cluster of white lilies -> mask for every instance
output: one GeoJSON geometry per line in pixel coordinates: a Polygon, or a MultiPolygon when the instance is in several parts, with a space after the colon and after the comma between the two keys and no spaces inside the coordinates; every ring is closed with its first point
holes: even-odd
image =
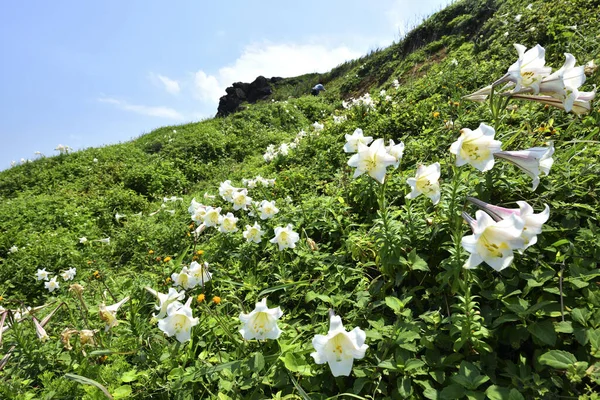
{"type": "Polygon", "coordinates": [[[311,134],[318,135],[320,131],[324,128],[324,125],[316,122],[311,125],[313,129],[312,131],[308,133],[303,130],[299,131],[293,141],[289,143],[286,142],[282,143],[277,147],[273,144],[267,145],[266,151],[263,155],[263,159],[268,163],[280,156],[287,156],[290,150],[297,148],[297,147],[303,139],[311,134]]]}
{"type": "MultiPolygon", "coordinates": [[[[46,271],[46,268],[38,269],[36,273],[36,281],[44,281],[45,288],[50,292],[52,292],[60,288],[59,282],[57,280],[59,276],[54,276],[50,279],[50,272],[46,271]]],[[[72,267],[60,273],[60,275],[64,281],[70,281],[74,279],[76,275],[76,268],[72,267]]]]}

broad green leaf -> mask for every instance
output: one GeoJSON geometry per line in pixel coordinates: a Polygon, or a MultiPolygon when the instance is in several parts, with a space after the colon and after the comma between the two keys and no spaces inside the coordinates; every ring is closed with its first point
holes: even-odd
{"type": "Polygon", "coordinates": [[[399,395],[403,398],[408,398],[413,394],[412,381],[410,377],[405,376],[403,377],[398,379],[397,383],[399,395]]]}
{"type": "Polygon", "coordinates": [[[535,337],[542,342],[550,346],[554,346],[556,342],[557,336],[554,330],[553,323],[549,320],[539,322],[537,321],[527,326],[527,330],[535,337]]]}
{"type": "Polygon", "coordinates": [[[510,389],[498,386],[499,385],[491,385],[486,389],[485,393],[490,400],[508,400],[509,398],[510,389]]]}
{"type": "Polygon", "coordinates": [[[464,387],[460,385],[456,384],[452,384],[447,386],[440,392],[440,399],[445,400],[449,400],[460,399],[464,396],[466,391],[464,387]]]}
{"type": "Polygon", "coordinates": [[[113,393],[114,399],[129,399],[131,395],[132,391],[131,386],[127,385],[123,385],[115,389],[113,393]]]}
{"type": "Polygon", "coordinates": [[[401,300],[395,297],[391,296],[386,296],[385,301],[386,305],[390,308],[396,313],[400,313],[404,307],[404,305],[401,300]]]}
{"type": "Polygon", "coordinates": [[[539,359],[540,364],[549,366],[558,369],[567,369],[570,365],[574,364],[577,360],[574,355],[568,352],[560,350],[551,350],[541,355],[539,359]]]}
{"type": "Polygon", "coordinates": [[[554,324],[554,328],[556,332],[561,333],[573,333],[573,329],[571,321],[561,321],[559,322],[555,322],[554,324]]]}
{"type": "Polygon", "coordinates": [[[121,381],[125,383],[133,382],[133,381],[137,380],[138,374],[137,376],[137,372],[135,369],[126,372],[121,375],[121,381]]]}
{"type": "Polygon", "coordinates": [[[571,311],[571,319],[576,322],[585,327],[589,318],[589,311],[584,309],[576,308],[571,311]]]}
{"type": "Polygon", "coordinates": [[[265,360],[263,354],[259,352],[256,352],[250,360],[250,366],[253,370],[254,372],[258,372],[262,371],[265,365],[265,360]]]}
{"type": "Polygon", "coordinates": [[[524,396],[516,389],[514,388],[513,387],[510,391],[509,395],[508,400],[525,400],[524,396]]]}
{"type": "Polygon", "coordinates": [[[588,331],[587,329],[587,334],[591,347],[591,353],[594,357],[599,358],[600,358],[600,329],[589,329],[588,331]]]}

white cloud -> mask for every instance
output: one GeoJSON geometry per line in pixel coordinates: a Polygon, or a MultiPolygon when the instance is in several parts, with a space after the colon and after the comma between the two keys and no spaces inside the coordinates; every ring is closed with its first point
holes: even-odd
{"type": "Polygon", "coordinates": [[[148,106],[131,104],[124,101],[112,98],[106,97],[102,97],[97,100],[102,103],[112,104],[121,109],[127,111],[129,111],[144,115],[163,118],[167,119],[178,120],[183,120],[186,118],[177,111],[171,108],[159,106],[157,107],[148,106]]]}
{"type": "Polygon", "coordinates": [[[238,81],[247,82],[252,82],[257,76],[262,75],[268,78],[275,76],[290,77],[315,72],[325,72],[344,62],[361,56],[364,51],[358,51],[345,46],[330,47],[324,44],[283,44],[261,43],[247,46],[239,57],[233,64],[220,68],[215,75],[208,75],[204,70],[199,70],[195,75],[196,94],[203,101],[217,104],[219,96],[225,95],[225,88],[238,81]]]}
{"type": "Polygon", "coordinates": [[[178,81],[169,78],[163,75],[152,73],[150,73],[150,79],[157,83],[162,84],[167,92],[171,94],[176,94],[180,92],[180,86],[178,81]]]}

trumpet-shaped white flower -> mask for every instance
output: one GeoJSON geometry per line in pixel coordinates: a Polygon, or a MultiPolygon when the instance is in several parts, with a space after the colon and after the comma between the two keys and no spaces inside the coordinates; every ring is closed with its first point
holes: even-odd
{"type": "Polygon", "coordinates": [[[46,280],[46,282],[49,278],[49,272],[47,272],[45,268],[41,269],[38,269],[36,273],[36,280],[40,281],[41,280],[46,280]]]}
{"type": "Polygon", "coordinates": [[[492,85],[490,85],[476,91],[476,92],[470,94],[462,97],[464,99],[465,99],[478,102],[485,102],[490,94],[491,94],[492,89],[492,85]]]}
{"type": "Polygon", "coordinates": [[[513,250],[523,248],[525,242],[521,236],[524,225],[524,221],[516,215],[511,215],[509,218],[496,222],[487,214],[479,209],[476,213],[476,220],[472,223],[473,235],[462,237],[461,244],[465,250],[471,253],[463,268],[473,269],[483,262],[487,263],[491,267],[496,271],[500,271],[508,267],[512,262],[514,257],[513,250]]]}
{"type": "Polygon", "coordinates": [[[125,217],[126,217],[126,215],[120,214],[117,212],[115,215],[115,219],[117,222],[121,219],[125,217]]]}
{"type": "Polygon", "coordinates": [[[536,189],[540,182],[539,175],[542,173],[547,176],[553,163],[552,155],[554,154],[553,142],[549,141],[549,147],[536,147],[524,150],[516,151],[502,151],[495,153],[495,156],[505,159],[514,164],[522,170],[533,179],[532,190],[536,189]]]}
{"type": "Polygon", "coordinates": [[[32,316],[32,320],[33,320],[36,332],[36,334],[41,342],[46,342],[49,338],[49,337],[43,326],[40,323],[35,316],[32,316]]]}
{"type": "MultiPolygon", "coordinates": [[[[577,115],[587,114],[591,109],[590,101],[594,99],[596,92],[596,87],[590,92],[577,92],[577,97],[574,99],[569,111],[571,111],[577,115]]],[[[522,94],[514,94],[512,98],[529,101],[533,101],[552,106],[567,111],[564,100],[551,96],[541,95],[538,96],[522,94]]]]}
{"type": "Polygon", "coordinates": [[[205,218],[207,208],[205,206],[201,206],[197,208],[196,208],[194,213],[192,214],[191,219],[195,222],[201,225],[204,221],[204,216],[205,218]]]}
{"type": "Polygon", "coordinates": [[[225,233],[232,233],[237,231],[239,229],[236,225],[238,220],[231,212],[228,212],[225,216],[221,216],[219,222],[220,226],[219,227],[219,231],[225,233]]]}
{"type": "Polygon", "coordinates": [[[180,273],[174,273],[170,276],[175,286],[179,286],[186,290],[195,287],[197,283],[195,279],[192,275],[188,268],[189,267],[183,267],[180,273]]]}
{"type": "Polygon", "coordinates": [[[195,285],[200,284],[203,288],[206,283],[212,279],[212,275],[209,271],[209,263],[205,261],[202,265],[194,260],[190,265],[189,272],[193,278],[196,282],[195,285]]]}
{"type": "Polygon", "coordinates": [[[284,314],[280,308],[280,307],[269,309],[267,306],[267,299],[263,298],[260,302],[256,303],[254,310],[248,314],[240,313],[239,318],[243,325],[239,331],[245,340],[257,339],[259,340],[274,339],[278,339],[281,334],[281,331],[277,324],[277,320],[284,314]]]}
{"type": "Polygon", "coordinates": [[[99,307],[99,314],[101,319],[106,323],[105,327],[105,331],[107,331],[118,324],[118,321],[116,317],[116,313],[121,306],[131,298],[127,296],[117,303],[107,306],[103,302],[99,307]]]}
{"type": "Polygon", "coordinates": [[[314,122],[312,125],[313,129],[314,127],[315,132],[318,132],[324,129],[324,125],[322,124],[317,123],[319,122],[314,122]]]}
{"type": "Polygon", "coordinates": [[[396,89],[398,89],[400,86],[399,80],[397,79],[396,79],[392,82],[392,86],[396,89]]]}
{"type": "Polygon", "coordinates": [[[400,163],[401,158],[402,158],[405,147],[404,143],[400,141],[397,145],[392,139],[389,139],[389,144],[386,148],[386,152],[390,155],[394,157],[396,161],[393,165],[394,168],[397,169],[400,163]]]}
{"type": "Polygon", "coordinates": [[[155,309],[159,311],[159,313],[153,315],[155,318],[160,319],[164,318],[167,314],[167,308],[173,303],[184,299],[185,293],[183,290],[179,292],[173,288],[169,288],[168,294],[164,294],[157,291],[148,287],[144,288],[150,293],[157,298],[159,304],[155,305],[155,309]]]}
{"type": "Polygon", "coordinates": [[[542,79],[540,86],[540,92],[548,93],[562,101],[564,106],[565,111],[569,112],[573,107],[573,105],[579,94],[578,88],[584,83],[586,79],[583,66],[575,67],[576,61],[575,57],[569,53],[564,53],[566,59],[564,64],[561,68],[550,75],[542,79]]]}
{"type": "Polygon", "coordinates": [[[495,132],[494,128],[483,123],[476,130],[472,130],[465,128],[461,129],[461,134],[457,141],[452,144],[450,148],[450,152],[456,155],[456,165],[461,166],[466,164],[470,164],[475,168],[483,172],[492,169],[494,165],[494,159],[493,154],[501,151],[501,142],[494,139],[495,132]]]}
{"type": "Polygon", "coordinates": [[[55,290],[59,289],[59,283],[57,282],[57,278],[56,276],[44,283],[45,287],[49,292],[53,292],[55,290]]]}
{"type": "Polygon", "coordinates": [[[356,168],[354,175],[355,178],[366,172],[374,179],[383,184],[385,179],[387,166],[393,165],[397,162],[396,158],[387,153],[385,147],[383,139],[377,139],[369,146],[367,146],[362,143],[358,142],[358,153],[353,155],[348,161],[348,165],[356,168]]]}
{"type": "Polygon", "coordinates": [[[299,239],[299,234],[293,231],[293,226],[289,223],[285,228],[281,227],[277,227],[274,229],[275,237],[269,241],[272,243],[277,243],[280,251],[286,248],[295,248],[296,243],[299,239]]]}
{"type": "Polygon", "coordinates": [[[194,215],[199,208],[201,208],[205,209],[207,207],[202,204],[196,201],[195,198],[193,198],[190,205],[188,209],[188,213],[189,211],[190,215],[194,215]]]}
{"type": "Polygon", "coordinates": [[[526,51],[526,47],[519,44],[514,44],[519,56],[518,60],[510,66],[506,75],[502,78],[493,84],[496,85],[503,82],[510,81],[516,84],[514,91],[519,92],[523,88],[531,88],[535,94],[539,94],[540,84],[543,78],[551,73],[551,68],[545,66],[545,49],[538,44],[534,47],[526,51]]]}
{"type": "Polygon", "coordinates": [[[207,227],[211,227],[216,226],[219,224],[221,215],[220,216],[221,209],[220,207],[214,208],[210,206],[209,205],[206,209],[203,219],[203,221],[206,226],[207,227]]]}
{"type": "Polygon", "coordinates": [[[342,323],[341,317],[331,313],[330,320],[330,327],[327,335],[316,335],[311,342],[315,350],[311,355],[317,364],[321,364],[328,363],[333,376],[349,376],[352,369],[354,359],[362,359],[368,347],[365,343],[366,335],[364,331],[358,327],[349,332],[346,331],[342,323]]]}
{"type": "Polygon", "coordinates": [[[274,217],[279,211],[279,210],[275,205],[275,201],[271,201],[263,200],[257,210],[261,213],[259,217],[263,220],[269,219],[274,217]]]}
{"type": "Polygon", "coordinates": [[[417,169],[416,176],[407,179],[407,184],[411,185],[412,191],[405,197],[411,199],[415,198],[421,194],[423,194],[431,199],[434,205],[440,201],[441,193],[439,183],[440,174],[441,170],[439,162],[437,162],[428,166],[420,165],[417,169]]]}
{"type": "Polygon", "coordinates": [[[252,200],[252,198],[248,196],[247,195],[247,191],[246,189],[242,189],[237,191],[232,194],[232,201],[234,206],[234,210],[238,210],[240,209],[247,210],[247,206],[251,204],[252,200]]]}
{"type": "Polygon", "coordinates": [[[80,244],[84,244],[88,242],[88,239],[85,237],[81,237],[80,239],[79,237],[79,242],[80,244]]]}
{"type": "Polygon", "coordinates": [[[17,252],[19,251],[17,250],[19,250],[17,246],[14,245],[9,248],[9,253],[13,254],[17,252]]]}
{"type": "Polygon", "coordinates": [[[249,242],[251,242],[260,243],[262,239],[262,235],[266,232],[262,230],[260,225],[256,222],[253,226],[247,225],[245,230],[243,233],[243,237],[249,242]]]}
{"type": "Polygon", "coordinates": [[[358,128],[350,135],[345,133],[345,138],[347,142],[343,148],[346,153],[354,153],[358,151],[358,144],[361,143],[364,145],[369,145],[374,139],[370,136],[364,136],[362,129],[358,128]]]}
{"type": "Polygon", "coordinates": [[[108,238],[98,239],[97,241],[104,244],[110,244],[110,237],[106,237],[108,238]]]}
{"type": "Polygon", "coordinates": [[[233,187],[230,180],[225,180],[227,181],[222,182],[219,187],[219,195],[225,200],[231,202],[233,193],[238,189],[234,187],[233,187]]]}
{"type": "Polygon", "coordinates": [[[76,268],[74,267],[71,268],[65,271],[61,274],[62,278],[66,281],[73,280],[76,275],[76,268]]]}
{"type": "Polygon", "coordinates": [[[193,326],[197,325],[199,321],[198,318],[194,318],[192,310],[190,306],[191,305],[192,297],[190,297],[184,305],[178,304],[171,304],[168,308],[167,317],[158,321],[158,327],[169,337],[175,336],[180,343],[183,343],[189,340],[191,336],[191,330],[193,326]]]}
{"type": "Polygon", "coordinates": [[[489,204],[475,198],[469,197],[467,199],[490,215],[494,220],[498,221],[510,218],[512,215],[516,215],[523,220],[524,224],[521,237],[524,241],[524,245],[523,250],[538,242],[537,241],[537,235],[541,233],[543,224],[549,219],[550,211],[549,206],[545,204],[545,210],[535,215],[533,208],[526,201],[516,201],[520,209],[510,209],[489,204]]]}
{"type": "Polygon", "coordinates": [[[200,236],[205,230],[206,229],[206,225],[205,223],[201,223],[194,231],[194,235],[196,238],[200,236]]]}

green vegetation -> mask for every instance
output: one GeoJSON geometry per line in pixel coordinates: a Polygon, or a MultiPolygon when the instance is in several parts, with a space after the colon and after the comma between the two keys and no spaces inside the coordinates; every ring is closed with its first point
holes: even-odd
{"type": "MultiPolygon", "coordinates": [[[[312,399],[343,398],[510,399],[565,398],[598,399],[600,380],[600,231],[598,211],[600,207],[600,112],[597,100],[588,114],[580,116],[536,103],[513,100],[494,117],[487,103],[470,102],[461,98],[500,78],[517,58],[513,42],[532,47],[539,43],[546,49],[546,64],[558,70],[566,52],[574,54],[580,66],[600,54],[599,1],[575,0],[569,2],[469,0],[457,2],[423,22],[402,41],[319,76],[314,74],[282,80],[275,88],[274,99],[252,105],[226,118],[158,129],[131,142],[40,159],[0,172],[0,306],[12,312],[0,313],[0,325],[12,324],[0,337],[0,399],[140,399],[249,398],[312,399]],[[509,267],[497,272],[484,263],[471,270],[462,268],[469,255],[460,240],[471,233],[460,213],[475,214],[476,208],[465,199],[469,196],[513,209],[519,200],[527,201],[539,214],[547,203],[551,215],[534,245],[517,255],[509,267]],[[498,160],[493,169],[483,173],[468,165],[459,167],[449,149],[463,127],[475,130],[481,122],[493,126],[504,150],[520,150],[555,142],[554,166],[533,192],[530,177],[509,163],[498,160]],[[144,287],[166,293],[173,284],[170,277],[195,261],[208,263],[213,279],[186,292],[198,323],[185,343],[164,335],[153,318],[155,299],[144,287]],[[368,346],[364,358],[355,360],[350,376],[333,377],[328,366],[314,363],[312,341],[316,334],[327,335],[330,308],[341,317],[346,329],[363,328],[368,346]],[[365,174],[355,179],[344,150],[345,137],[360,127],[366,135],[406,144],[399,169],[388,168],[385,187],[365,174]],[[219,197],[219,183],[229,180],[237,188],[257,176],[276,180],[275,186],[248,188],[248,195],[257,201],[273,200],[280,211],[273,219],[260,220],[219,197]],[[243,340],[238,315],[249,311],[266,296],[270,307],[282,307],[279,340],[243,340]],[[196,238],[188,209],[192,199],[238,216],[238,232],[224,233],[210,226],[196,238]],[[418,164],[440,163],[441,199],[436,206],[425,196],[406,200],[418,164]],[[290,225],[301,236],[294,249],[281,250],[272,242],[275,228],[290,225]],[[268,146],[292,142],[300,130],[308,132],[293,149],[268,163],[262,158],[268,146]],[[111,304],[130,296],[117,312],[119,324],[106,331],[102,303],[111,304]],[[342,108],[342,101],[368,93],[377,103],[374,110],[342,108]],[[265,231],[261,244],[245,241],[241,232],[257,220],[265,231]],[[60,288],[50,293],[36,277],[36,270],[44,268],[59,280],[60,288]],[[67,330],[97,330],[91,343],[75,332],[66,346],[67,330]],[[40,343],[31,314],[42,322],[50,339],[40,343]],[[328,90],[317,97],[305,94],[320,78],[328,90]],[[58,274],[74,266],[78,270],[74,282],[65,282],[58,274]],[[46,305],[20,318],[16,310],[46,305]],[[311,125],[317,120],[325,126],[318,133],[311,125]],[[336,124],[333,117],[346,116],[346,120],[336,124]]],[[[582,90],[589,91],[600,82],[600,71],[590,71],[582,90]]]]}

